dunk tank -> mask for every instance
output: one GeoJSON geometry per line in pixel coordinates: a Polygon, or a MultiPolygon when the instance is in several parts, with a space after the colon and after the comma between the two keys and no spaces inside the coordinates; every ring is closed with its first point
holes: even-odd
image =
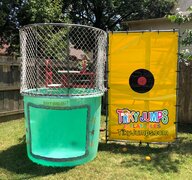
{"type": "Polygon", "coordinates": [[[104,70],[106,58],[106,46],[107,36],[105,32],[99,29],[91,27],[79,25],[55,24],[36,24],[25,26],[20,29],[21,52],[22,58],[21,92],[24,97],[24,104],[26,133],[27,151],[29,159],[36,163],[47,166],[73,166],[85,163],[95,158],[98,147],[100,122],[101,106],[101,97],[105,91],[104,84],[104,70]]]}

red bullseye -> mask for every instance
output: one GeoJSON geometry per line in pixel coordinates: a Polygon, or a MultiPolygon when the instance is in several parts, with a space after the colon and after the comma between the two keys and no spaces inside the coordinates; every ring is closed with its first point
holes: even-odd
{"type": "Polygon", "coordinates": [[[143,86],[145,86],[147,82],[147,81],[146,77],[142,76],[140,77],[139,77],[137,81],[138,85],[143,86]]]}
{"type": "Polygon", "coordinates": [[[149,91],[153,88],[154,83],[154,79],[153,74],[149,71],[145,69],[138,69],[136,70],[130,75],[129,80],[129,84],[133,91],[137,92],[138,93],[145,93],[149,91]]]}

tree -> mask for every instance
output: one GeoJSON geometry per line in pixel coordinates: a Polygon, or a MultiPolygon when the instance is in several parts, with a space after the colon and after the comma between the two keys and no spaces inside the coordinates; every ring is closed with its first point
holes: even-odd
{"type": "MultiPolygon", "coordinates": [[[[24,4],[16,0],[1,0],[0,3],[0,40],[1,44],[5,43],[9,43],[12,42],[10,47],[9,49],[9,53],[13,47],[14,46],[16,46],[15,41],[17,41],[18,37],[17,39],[14,32],[14,30],[15,32],[18,26],[17,20],[18,21],[16,14],[17,14],[19,10],[18,6],[22,7],[23,5],[24,4]]],[[[18,44],[17,42],[17,46],[18,48],[18,44]]]]}
{"type": "Polygon", "coordinates": [[[64,14],[68,14],[72,22],[79,24],[85,24],[93,26],[103,29],[105,29],[107,25],[109,30],[116,30],[120,28],[120,24],[122,21],[129,20],[151,18],[161,17],[169,13],[173,6],[174,6],[175,0],[136,0],[138,1],[132,0],[68,0],[64,2],[63,10],[64,14]]]}
{"type": "Polygon", "coordinates": [[[34,23],[57,22],[70,22],[78,24],[83,24],[105,29],[107,26],[109,30],[117,30],[121,29],[121,21],[149,18],[161,17],[170,12],[176,0],[109,0],[53,0],[0,0],[0,43],[6,42],[10,43],[9,53],[18,52],[19,46],[19,36],[18,29],[22,26],[28,24],[34,23]]]}
{"type": "Polygon", "coordinates": [[[0,44],[7,43],[11,44],[8,50],[9,55],[15,52],[19,53],[18,52],[19,46],[19,27],[23,26],[27,24],[38,23],[58,22],[62,22],[67,21],[69,20],[63,16],[62,11],[62,0],[54,0],[56,1],[48,0],[0,0],[0,44]]]}
{"type": "MultiPolygon", "coordinates": [[[[181,44],[181,48],[182,50],[180,56],[180,60],[186,62],[184,63],[188,64],[187,60],[192,60],[192,51],[191,47],[192,43],[192,29],[187,29],[182,33],[181,44]]],[[[173,15],[168,15],[168,19],[175,23],[180,24],[192,21],[192,6],[190,6],[187,10],[186,12],[181,12],[179,8],[175,9],[177,10],[175,14],[173,15]]]]}
{"type": "Polygon", "coordinates": [[[58,22],[62,22],[67,19],[63,16],[62,12],[62,8],[63,0],[29,0],[27,4],[29,10],[26,12],[29,12],[31,14],[30,21],[32,23],[43,23],[58,22]]]}

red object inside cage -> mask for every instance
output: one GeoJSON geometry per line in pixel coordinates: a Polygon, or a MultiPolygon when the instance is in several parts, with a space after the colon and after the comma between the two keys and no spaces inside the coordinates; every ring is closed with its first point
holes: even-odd
{"type": "Polygon", "coordinates": [[[80,71],[71,70],[67,71],[68,70],[58,70],[58,74],[59,73],[63,74],[60,76],[62,77],[59,83],[62,83],[60,84],[53,84],[53,70],[51,60],[47,59],[46,61],[45,59],[45,69],[46,83],[46,87],[58,87],[75,88],[93,88],[94,86],[94,79],[95,73],[86,71],[87,66],[86,61],[82,61],[82,70],[80,71]],[[84,83],[84,81],[89,81],[88,83],[84,83]],[[73,81],[72,83],[70,80],[71,78],[73,81]],[[76,79],[76,82],[74,82],[74,79],[76,79]],[[85,80],[81,80],[83,79],[83,76],[85,80]],[[77,82],[78,81],[80,82],[77,82]]]}
{"type": "Polygon", "coordinates": [[[49,84],[52,84],[52,79],[53,79],[52,75],[53,75],[52,71],[51,62],[48,58],[46,61],[45,59],[45,66],[46,64],[45,69],[46,82],[46,86],[47,88],[49,84]]]}

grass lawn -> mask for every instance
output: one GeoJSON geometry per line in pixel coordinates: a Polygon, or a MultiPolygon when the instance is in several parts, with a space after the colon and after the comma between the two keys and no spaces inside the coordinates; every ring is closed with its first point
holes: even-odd
{"type": "Polygon", "coordinates": [[[60,168],[44,167],[33,163],[27,158],[26,147],[24,140],[24,119],[0,123],[0,180],[9,179],[45,179],[49,180],[54,179],[58,180],[63,179],[87,179],[91,180],[100,179],[153,179],[179,179],[183,180],[192,179],[192,125],[186,129],[179,129],[178,138],[179,136],[177,143],[173,144],[169,147],[165,145],[151,145],[148,147],[144,144],[140,148],[138,144],[126,144],[128,145],[114,143],[106,144],[102,140],[104,136],[104,132],[101,133],[101,138],[97,157],[92,161],[83,165],[70,168],[60,168]],[[147,155],[151,156],[151,161],[146,161],[145,158],[147,155]],[[123,147],[127,147],[127,152],[123,152],[123,147]]]}

